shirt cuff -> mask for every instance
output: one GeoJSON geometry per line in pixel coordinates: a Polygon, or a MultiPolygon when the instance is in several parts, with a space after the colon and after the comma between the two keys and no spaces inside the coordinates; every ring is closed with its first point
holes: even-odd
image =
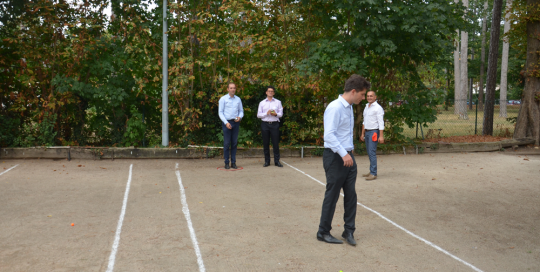
{"type": "Polygon", "coordinates": [[[348,154],[346,150],[344,148],[340,148],[337,152],[341,157],[343,157],[347,155],[348,154]]]}

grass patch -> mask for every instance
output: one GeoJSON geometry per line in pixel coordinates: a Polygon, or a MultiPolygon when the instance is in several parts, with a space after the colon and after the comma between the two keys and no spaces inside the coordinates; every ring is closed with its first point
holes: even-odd
{"type": "MultiPolygon", "coordinates": [[[[454,108],[450,107],[446,111],[443,106],[439,106],[438,111],[437,120],[432,123],[428,123],[427,127],[423,127],[424,138],[435,138],[470,135],[475,135],[475,120],[476,122],[476,134],[482,134],[484,113],[479,110],[476,118],[476,109],[468,110],[468,119],[464,120],[458,118],[458,116],[454,114],[454,108]]],[[[515,123],[512,122],[518,115],[520,105],[507,105],[507,117],[499,117],[499,105],[495,105],[493,127],[494,132],[492,136],[507,137],[512,137],[515,129],[515,123]]],[[[404,125],[404,136],[413,138],[416,137],[416,127],[410,128],[404,125]]],[[[421,129],[419,124],[418,133],[418,138],[422,137],[421,129]]]]}

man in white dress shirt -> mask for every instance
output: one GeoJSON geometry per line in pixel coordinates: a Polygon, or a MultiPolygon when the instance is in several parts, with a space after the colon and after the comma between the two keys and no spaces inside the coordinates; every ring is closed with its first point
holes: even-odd
{"type": "Polygon", "coordinates": [[[375,180],[377,177],[377,157],[376,159],[377,142],[384,143],[384,138],[383,134],[384,130],[384,110],[376,101],[377,97],[375,91],[369,91],[367,94],[367,99],[368,103],[365,108],[363,114],[363,120],[362,133],[360,139],[361,141],[365,141],[366,147],[370,162],[370,172],[362,175],[367,180],[375,180]]]}
{"type": "Polygon", "coordinates": [[[268,86],[266,92],[267,98],[260,102],[256,116],[262,120],[261,129],[263,140],[263,145],[265,160],[264,167],[268,167],[270,164],[270,153],[269,148],[270,138],[272,142],[274,159],[275,166],[282,167],[284,166],[279,162],[280,158],[279,145],[279,135],[280,119],[283,114],[283,108],[281,102],[277,99],[274,98],[275,92],[275,88],[272,86],[268,86]]]}
{"type": "Polygon", "coordinates": [[[372,85],[364,78],[358,75],[354,74],[345,82],[344,93],[328,105],[324,114],[324,141],[323,166],[326,176],[326,189],[322,207],[319,229],[317,233],[317,240],[329,243],[340,244],[344,241],[335,238],[330,234],[331,226],[336,206],[342,188],[344,193],[344,211],[343,219],[345,222],[342,237],[351,245],[356,245],[353,234],[355,230],[355,221],[357,205],[357,197],[355,186],[357,175],[357,166],[352,152],[354,148],[353,140],[354,118],[353,104],[358,104],[364,99],[366,92],[372,85]]]}

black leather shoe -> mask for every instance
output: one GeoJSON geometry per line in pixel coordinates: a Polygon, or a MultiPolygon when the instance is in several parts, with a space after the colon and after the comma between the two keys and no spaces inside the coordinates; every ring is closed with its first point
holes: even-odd
{"type": "Polygon", "coordinates": [[[342,233],[342,237],[345,238],[346,242],[351,245],[354,246],[358,245],[357,244],[352,233],[347,232],[349,231],[345,231],[342,233]]]}
{"type": "Polygon", "coordinates": [[[230,167],[228,163],[225,164],[225,169],[230,169],[230,167]]]}
{"type": "Polygon", "coordinates": [[[231,168],[236,169],[237,169],[236,163],[232,163],[231,166],[231,168]]]}
{"type": "Polygon", "coordinates": [[[341,244],[344,242],[338,239],[329,234],[322,234],[318,232],[317,235],[317,240],[326,242],[327,243],[337,244],[341,244]]]}
{"type": "Polygon", "coordinates": [[[265,162],[263,166],[263,167],[267,167],[271,164],[269,162],[265,162]]]}
{"type": "Polygon", "coordinates": [[[276,163],[275,161],[275,166],[279,167],[283,167],[283,166],[278,160],[276,163]]]}

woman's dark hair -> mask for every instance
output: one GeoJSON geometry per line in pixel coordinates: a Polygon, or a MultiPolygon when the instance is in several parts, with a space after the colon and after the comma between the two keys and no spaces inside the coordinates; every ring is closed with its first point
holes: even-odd
{"type": "Polygon", "coordinates": [[[371,86],[371,83],[361,76],[356,74],[354,74],[349,77],[345,83],[344,92],[349,92],[354,89],[358,91],[367,90],[369,90],[371,86]]]}

